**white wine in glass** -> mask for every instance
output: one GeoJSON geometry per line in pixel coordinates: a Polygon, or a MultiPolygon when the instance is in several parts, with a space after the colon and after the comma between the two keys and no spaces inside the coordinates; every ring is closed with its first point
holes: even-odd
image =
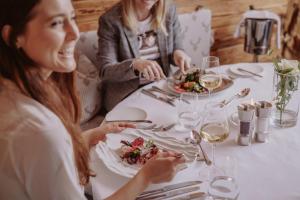
{"type": "Polygon", "coordinates": [[[220,107],[220,106],[219,102],[210,102],[206,104],[205,109],[205,113],[201,124],[200,133],[199,133],[202,138],[207,142],[211,144],[212,144],[212,165],[209,171],[210,171],[210,176],[216,176],[219,172],[218,168],[215,165],[215,152],[216,144],[222,142],[228,138],[229,134],[229,127],[227,119],[226,111],[226,107],[220,107]]]}
{"type": "Polygon", "coordinates": [[[219,87],[220,87],[220,86],[222,82],[222,77],[218,74],[204,74],[206,75],[202,75],[199,80],[200,84],[211,92],[213,90],[219,87]]]}
{"type": "Polygon", "coordinates": [[[229,130],[228,125],[227,127],[225,123],[211,122],[213,123],[208,123],[204,124],[201,126],[200,135],[204,140],[210,143],[217,143],[222,142],[229,137],[229,130]]]}

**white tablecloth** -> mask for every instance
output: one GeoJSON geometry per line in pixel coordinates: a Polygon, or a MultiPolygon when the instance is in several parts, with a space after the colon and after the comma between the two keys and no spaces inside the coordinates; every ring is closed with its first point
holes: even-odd
{"type": "MultiPolygon", "coordinates": [[[[295,127],[282,129],[271,127],[270,133],[270,137],[267,143],[259,143],[253,142],[251,146],[238,146],[235,140],[238,132],[238,128],[231,125],[229,139],[217,145],[216,152],[216,159],[228,155],[236,159],[237,175],[237,179],[240,189],[240,194],[239,199],[244,200],[300,200],[300,123],[298,117],[298,122],[295,127]]],[[[256,101],[261,100],[270,100],[272,93],[273,67],[270,63],[259,63],[264,69],[262,74],[264,78],[255,77],[249,78],[239,78],[234,80],[234,85],[221,93],[212,96],[210,100],[222,100],[228,98],[243,88],[247,87],[251,87],[251,93],[245,99],[233,102],[228,107],[228,116],[235,111],[238,103],[252,98],[256,101]]],[[[132,106],[144,109],[147,113],[149,119],[158,124],[168,124],[177,121],[176,108],[146,96],[137,91],[117,105],[114,109],[118,109],[122,107],[132,106]]],[[[95,199],[99,199],[107,197],[128,181],[128,179],[115,174],[105,167],[101,160],[92,151],[92,166],[98,176],[92,179],[93,194],[95,199]]],[[[171,183],[181,182],[187,180],[192,180],[201,179],[198,175],[203,164],[195,163],[191,163],[188,168],[178,173],[171,183]]],[[[183,133],[171,132],[167,134],[177,137],[182,137],[183,133]]],[[[152,83],[161,87],[166,87],[166,83],[163,81],[152,83]]],[[[226,74],[231,65],[221,66],[221,68],[226,74]]],[[[150,189],[161,187],[167,184],[150,185],[150,189]]],[[[208,101],[208,97],[201,99],[202,106],[208,101]]],[[[151,87],[149,84],[146,88],[151,87]]]]}

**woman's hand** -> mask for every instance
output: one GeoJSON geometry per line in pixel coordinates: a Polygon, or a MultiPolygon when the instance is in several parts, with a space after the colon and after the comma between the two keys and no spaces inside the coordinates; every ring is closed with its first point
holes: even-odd
{"type": "Polygon", "coordinates": [[[176,166],[181,163],[185,163],[185,159],[182,156],[178,158],[176,153],[168,152],[161,152],[156,156],[150,159],[143,167],[139,172],[137,176],[143,176],[146,185],[148,185],[154,183],[158,183],[171,181],[174,176],[176,173],[176,166]]]}
{"type": "Polygon", "coordinates": [[[82,134],[85,134],[87,138],[87,142],[90,147],[95,145],[100,141],[105,141],[106,137],[105,135],[108,133],[118,133],[122,131],[127,128],[136,128],[136,126],[134,124],[122,122],[112,122],[110,123],[103,121],[101,125],[98,127],[88,130],[84,133],[82,134]]]}
{"type": "Polygon", "coordinates": [[[176,153],[162,152],[150,159],[141,169],[136,176],[135,176],[116,192],[105,200],[114,200],[135,199],[141,192],[147,188],[149,184],[154,183],[159,183],[169,181],[173,178],[176,172],[176,166],[181,163],[185,162],[183,157],[178,158],[176,153]]]}
{"type": "Polygon", "coordinates": [[[142,59],[135,59],[132,64],[132,67],[136,70],[143,74],[146,79],[151,81],[164,79],[166,78],[160,65],[155,61],[148,60],[142,59]]]}
{"type": "Polygon", "coordinates": [[[190,65],[191,59],[184,51],[180,50],[175,50],[173,54],[173,58],[175,63],[180,69],[180,70],[184,75],[186,72],[186,70],[190,68],[190,65]]]}

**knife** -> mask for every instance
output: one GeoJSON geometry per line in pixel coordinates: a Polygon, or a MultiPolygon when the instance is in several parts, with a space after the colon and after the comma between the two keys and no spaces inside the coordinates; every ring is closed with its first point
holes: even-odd
{"type": "Polygon", "coordinates": [[[242,68],[238,68],[239,71],[245,72],[255,76],[261,77],[262,79],[263,76],[259,74],[255,73],[251,71],[246,70],[242,68]]]}
{"type": "Polygon", "coordinates": [[[195,191],[200,189],[200,187],[198,186],[193,186],[195,187],[182,188],[177,190],[171,191],[166,192],[161,194],[154,194],[154,195],[152,194],[148,196],[143,197],[139,197],[135,200],[153,200],[151,199],[161,200],[172,197],[183,194],[195,191]]]}
{"type": "MultiPolygon", "coordinates": [[[[156,86],[152,86],[152,89],[157,92],[159,92],[163,94],[167,95],[171,97],[178,98],[181,96],[179,95],[174,94],[171,92],[163,90],[156,86]]],[[[184,99],[181,100],[185,102],[188,104],[190,104],[190,102],[188,100],[184,99]]]]}
{"type": "Polygon", "coordinates": [[[189,194],[179,197],[171,199],[173,200],[190,200],[205,196],[207,194],[204,192],[196,192],[194,193],[189,194]]]}
{"type": "Polygon", "coordinates": [[[140,194],[138,198],[141,197],[155,194],[160,193],[161,193],[177,189],[186,187],[194,185],[200,184],[203,182],[201,181],[188,181],[184,182],[171,185],[166,186],[162,188],[148,191],[146,191],[141,194],[140,194]]]}
{"type": "Polygon", "coordinates": [[[126,122],[141,123],[152,123],[152,121],[150,120],[106,120],[106,122],[126,122]]]}
{"type": "Polygon", "coordinates": [[[142,90],[141,92],[144,94],[156,99],[168,104],[172,106],[175,106],[174,103],[171,102],[170,99],[167,99],[157,96],[151,92],[147,90],[143,89],[142,90]]]}
{"type": "Polygon", "coordinates": [[[160,88],[156,86],[152,86],[152,89],[156,91],[161,92],[163,94],[173,97],[179,97],[179,95],[177,94],[172,93],[168,91],[163,90],[160,88]]]}

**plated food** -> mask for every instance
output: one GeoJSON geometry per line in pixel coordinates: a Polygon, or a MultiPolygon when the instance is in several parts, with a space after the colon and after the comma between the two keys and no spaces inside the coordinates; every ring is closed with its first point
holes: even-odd
{"type": "MultiPolygon", "coordinates": [[[[197,68],[191,68],[187,74],[178,74],[177,71],[173,77],[174,78],[168,79],[167,84],[168,82],[168,88],[172,91],[177,93],[192,92],[197,93],[203,96],[207,96],[208,94],[208,89],[204,87],[201,83],[201,76],[206,75],[208,74],[203,70],[201,70],[197,68]]],[[[233,81],[224,77],[222,77],[221,84],[216,88],[211,91],[211,93],[216,93],[225,89],[229,87],[233,84],[233,81]]],[[[207,73],[212,73],[213,75],[213,72],[209,72],[207,73]]]]}
{"type": "Polygon", "coordinates": [[[157,154],[159,150],[157,146],[154,144],[153,140],[149,140],[147,141],[142,138],[142,137],[138,137],[131,142],[123,140],[121,140],[122,145],[121,147],[121,151],[120,155],[121,159],[131,165],[134,164],[143,165],[150,159],[157,154]]]}

